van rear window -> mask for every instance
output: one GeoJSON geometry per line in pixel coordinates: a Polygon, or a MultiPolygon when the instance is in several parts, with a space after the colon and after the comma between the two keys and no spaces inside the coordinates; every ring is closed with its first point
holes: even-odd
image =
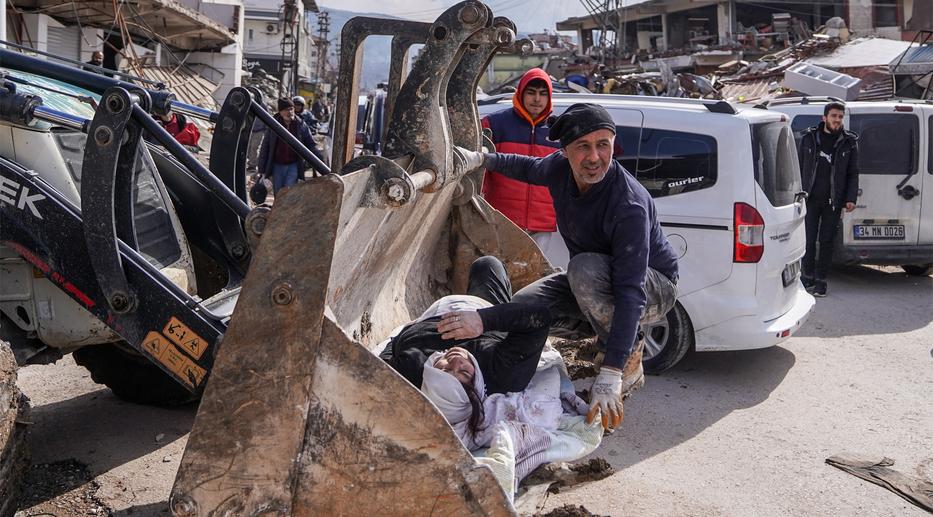
{"type": "Polygon", "coordinates": [[[700,190],[713,186],[717,178],[717,143],[713,136],[677,131],[621,126],[617,126],[614,156],[628,171],[634,175],[653,197],[661,197],[700,190]]]}
{"type": "Polygon", "coordinates": [[[792,135],[790,126],[782,122],[767,123],[751,125],[752,153],[756,181],[772,205],[778,207],[794,204],[796,193],[802,189],[795,140],[792,135]]]}
{"type": "Polygon", "coordinates": [[[859,149],[858,165],[860,174],[907,175],[915,173],[917,169],[919,144],[919,120],[916,115],[905,113],[878,113],[874,114],[850,115],[851,130],[859,135],[858,145],[859,149]]]}

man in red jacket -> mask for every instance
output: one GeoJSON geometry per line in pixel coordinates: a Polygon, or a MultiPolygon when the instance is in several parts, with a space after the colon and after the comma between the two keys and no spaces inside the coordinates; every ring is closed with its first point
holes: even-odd
{"type": "MultiPolygon", "coordinates": [[[[482,119],[483,127],[491,129],[497,152],[521,154],[536,157],[544,157],[558,150],[560,143],[547,140],[548,129],[547,120],[552,110],[551,99],[552,93],[551,78],[541,68],[533,68],[524,74],[513,97],[513,107],[492,114],[482,119]]],[[[491,170],[486,173],[482,190],[484,197],[491,205],[532,236],[547,258],[556,266],[566,267],[569,260],[569,254],[557,231],[555,213],[552,199],[546,187],[533,185],[512,179],[491,170]]]]}

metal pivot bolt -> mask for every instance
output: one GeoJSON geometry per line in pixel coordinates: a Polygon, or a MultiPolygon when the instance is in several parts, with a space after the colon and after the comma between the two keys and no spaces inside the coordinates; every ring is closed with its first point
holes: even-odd
{"type": "Polygon", "coordinates": [[[224,131],[229,132],[233,131],[235,124],[234,120],[230,117],[225,117],[222,123],[222,127],[224,131]]]}
{"type": "Polygon", "coordinates": [[[126,107],[126,102],[121,96],[114,94],[107,97],[106,105],[108,109],[111,113],[118,113],[123,111],[126,107]]]}
{"type": "Polygon", "coordinates": [[[96,143],[101,146],[107,146],[112,142],[113,138],[113,133],[111,129],[104,126],[100,126],[95,130],[94,137],[96,143]]]}
{"type": "Polygon", "coordinates": [[[173,514],[177,517],[193,517],[197,515],[197,505],[191,498],[184,496],[182,497],[176,498],[172,501],[171,508],[173,514]]]}
{"type": "Polygon", "coordinates": [[[240,91],[234,91],[231,95],[230,99],[232,104],[237,107],[239,107],[243,105],[245,101],[245,95],[240,91]]]}
{"type": "Polygon", "coordinates": [[[251,213],[247,220],[248,228],[254,235],[259,236],[263,234],[266,224],[267,220],[265,214],[259,214],[255,215],[251,213]]]}
{"type": "Polygon", "coordinates": [[[479,20],[480,14],[478,8],[474,5],[467,5],[462,8],[459,13],[459,20],[466,24],[471,24],[475,23],[479,20]]]}
{"type": "Polygon", "coordinates": [[[499,27],[496,31],[496,42],[501,45],[506,45],[512,43],[513,39],[513,33],[509,28],[505,27],[499,27]]]}
{"type": "Polygon", "coordinates": [[[293,287],[287,282],[282,282],[274,287],[272,291],[271,296],[273,303],[277,305],[288,305],[293,301],[294,297],[293,287]]]}
{"type": "Polygon", "coordinates": [[[131,301],[129,296],[124,293],[118,292],[111,296],[110,301],[111,306],[116,312],[121,313],[128,311],[131,305],[131,301]]]}
{"type": "Polygon", "coordinates": [[[240,242],[235,242],[231,247],[231,253],[235,259],[239,259],[243,258],[247,252],[247,247],[244,243],[240,242]]]}
{"type": "Polygon", "coordinates": [[[407,184],[402,180],[398,178],[390,178],[384,183],[383,190],[387,203],[392,206],[401,206],[409,201],[409,189],[407,184]]]}

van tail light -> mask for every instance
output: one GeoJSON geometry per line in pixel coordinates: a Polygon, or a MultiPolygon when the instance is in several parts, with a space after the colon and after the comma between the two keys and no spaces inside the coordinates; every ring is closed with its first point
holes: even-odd
{"type": "Polygon", "coordinates": [[[760,261],[764,251],[764,220],[755,208],[745,203],[734,203],[734,247],[733,262],[738,263],[756,263],[760,261]]]}

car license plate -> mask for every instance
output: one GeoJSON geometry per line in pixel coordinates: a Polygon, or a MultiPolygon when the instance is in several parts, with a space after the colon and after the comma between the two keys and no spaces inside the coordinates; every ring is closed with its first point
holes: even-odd
{"type": "Polygon", "coordinates": [[[801,267],[801,262],[798,260],[785,266],[784,270],[782,272],[782,281],[785,288],[794,283],[797,279],[800,273],[801,267]]]}
{"type": "Polygon", "coordinates": [[[855,240],[905,240],[905,225],[853,225],[853,235],[855,240]]]}

